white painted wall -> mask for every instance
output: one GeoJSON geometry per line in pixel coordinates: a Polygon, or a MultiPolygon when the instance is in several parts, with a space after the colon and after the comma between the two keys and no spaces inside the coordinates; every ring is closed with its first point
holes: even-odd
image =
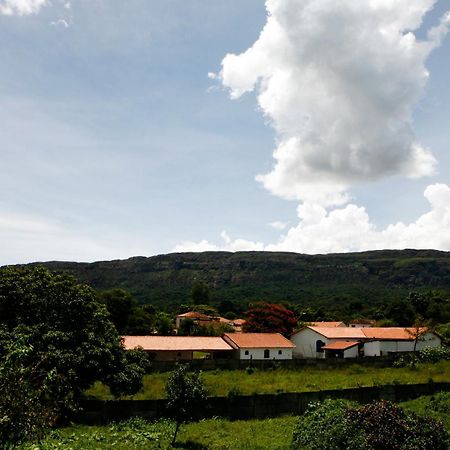
{"type": "MultiPolygon", "coordinates": [[[[364,356],[383,356],[393,352],[412,352],[414,349],[414,341],[375,341],[371,342],[366,342],[364,346],[364,356]]],[[[416,350],[421,350],[427,347],[439,347],[441,344],[441,339],[436,335],[432,333],[427,333],[417,342],[416,350]]]]}
{"type": "Polygon", "coordinates": [[[358,346],[356,345],[344,351],[344,358],[356,358],[359,356],[358,353],[358,346]]]}
{"type": "Polygon", "coordinates": [[[331,341],[320,334],[314,331],[309,328],[306,328],[291,336],[290,340],[297,346],[293,351],[294,357],[301,358],[318,358],[320,359],[325,358],[325,352],[321,353],[316,353],[316,343],[319,339],[327,345],[331,341]]]}
{"type": "Polygon", "coordinates": [[[246,348],[238,350],[239,359],[244,360],[288,360],[292,359],[293,351],[292,353],[292,348],[274,348],[266,349],[269,350],[269,358],[264,357],[264,349],[244,349],[246,348]]]}

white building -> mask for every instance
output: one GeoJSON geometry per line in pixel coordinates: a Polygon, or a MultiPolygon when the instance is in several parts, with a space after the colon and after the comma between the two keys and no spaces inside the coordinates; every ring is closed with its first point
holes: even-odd
{"type": "MultiPolygon", "coordinates": [[[[418,330],[414,328],[390,327],[384,328],[360,327],[356,328],[350,327],[314,327],[308,326],[291,336],[291,341],[295,344],[294,357],[301,358],[310,358],[321,359],[329,357],[354,358],[360,356],[384,356],[396,352],[406,352],[413,351],[418,330]]],[[[419,335],[416,346],[416,350],[420,350],[426,347],[440,347],[441,339],[434,333],[421,329],[419,335]]]]}
{"type": "Polygon", "coordinates": [[[223,335],[223,339],[235,350],[235,357],[242,360],[290,360],[293,356],[293,349],[295,346],[292,342],[278,333],[228,333],[223,335]]]}
{"type": "Polygon", "coordinates": [[[291,336],[291,341],[295,344],[294,357],[301,358],[325,358],[325,351],[323,347],[336,341],[345,342],[359,342],[366,339],[362,329],[346,327],[316,327],[308,326],[291,336]]]}

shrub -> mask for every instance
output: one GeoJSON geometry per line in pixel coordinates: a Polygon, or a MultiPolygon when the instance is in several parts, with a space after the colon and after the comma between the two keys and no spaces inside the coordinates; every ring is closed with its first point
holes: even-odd
{"type": "Polygon", "coordinates": [[[438,347],[434,348],[428,347],[421,350],[414,353],[416,354],[408,353],[401,356],[398,360],[394,362],[394,367],[405,367],[412,366],[414,362],[427,363],[436,363],[442,360],[450,360],[450,347],[438,347]]]}
{"type": "Polygon", "coordinates": [[[364,435],[347,420],[346,413],[348,405],[344,400],[327,400],[323,402],[316,402],[310,404],[305,414],[300,417],[294,429],[293,435],[292,448],[296,449],[327,450],[352,449],[357,450],[366,448],[364,435]]]}
{"type": "Polygon", "coordinates": [[[448,448],[448,435],[442,423],[430,417],[420,417],[414,414],[408,414],[401,407],[386,401],[380,401],[368,405],[355,407],[341,400],[327,400],[322,403],[311,404],[304,416],[300,418],[294,430],[292,448],[297,449],[342,450],[346,449],[365,450],[444,450],[448,448]]]}

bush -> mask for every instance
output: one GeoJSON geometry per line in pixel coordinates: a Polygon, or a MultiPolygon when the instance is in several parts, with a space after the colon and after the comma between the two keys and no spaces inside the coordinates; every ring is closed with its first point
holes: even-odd
{"type": "Polygon", "coordinates": [[[434,348],[428,347],[414,353],[408,353],[401,356],[398,360],[394,362],[394,367],[404,367],[413,366],[414,362],[425,363],[436,363],[442,360],[450,360],[450,347],[438,347],[434,348]]]}
{"type": "Polygon", "coordinates": [[[430,417],[421,417],[407,413],[400,407],[390,402],[382,401],[363,406],[355,407],[341,400],[327,400],[322,403],[313,403],[303,417],[299,419],[293,434],[293,449],[342,450],[346,449],[369,450],[444,450],[448,448],[448,435],[442,423],[430,417]]]}
{"type": "Polygon", "coordinates": [[[333,450],[346,449],[361,450],[366,449],[365,437],[362,432],[353,426],[347,419],[346,412],[349,404],[342,400],[331,400],[329,399],[322,402],[311,403],[304,415],[300,417],[294,429],[292,447],[296,449],[327,450],[333,450]]]}

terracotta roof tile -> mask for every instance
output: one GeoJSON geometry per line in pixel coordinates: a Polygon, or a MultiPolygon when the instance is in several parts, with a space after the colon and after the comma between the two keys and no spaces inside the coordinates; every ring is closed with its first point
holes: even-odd
{"type": "Polygon", "coordinates": [[[344,325],[345,327],[345,325],[342,321],[340,322],[326,322],[323,321],[319,322],[310,322],[311,327],[312,326],[319,327],[338,327],[344,325]]]}
{"type": "Polygon", "coordinates": [[[221,351],[232,350],[232,347],[220,337],[208,337],[186,336],[155,336],[150,335],[146,336],[123,336],[124,347],[128,350],[140,347],[145,350],[150,351],[221,351]]]}
{"type": "Polygon", "coordinates": [[[189,318],[198,319],[209,320],[213,320],[213,317],[209,316],[205,314],[193,311],[189,311],[189,312],[182,314],[177,315],[176,317],[179,318],[189,318]]]}
{"type": "Polygon", "coordinates": [[[364,328],[339,327],[318,327],[310,326],[306,327],[320,334],[329,339],[366,339],[366,336],[362,330],[364,328]]]}
{"type": "Polygon", "coordinates": [[[328,344],[322,347],[322,349],[335,350],[345,350],[359,344],[359,342],[357,341],[336,341],[328,344]]]}
{"type": "Polygon", "coordinates": [[[228,333],[223,336],[233,347],[238,348],[292,348],[296,346],[293,343],[278,333],[228,333]]]}
{"type": "MultiPolygon", "coordinates": [[[[418,330],[416,328],[412,327],[407,328],[403,327],[383,327],[375,328],[368,327],[366,328],[362,328],[363,332],[367,338],[371,339],[380,340],[414,340],[414,336],[418,330]]],[[[425,331],[425,328],[421,328],[421,332],[425,331]]]]}

